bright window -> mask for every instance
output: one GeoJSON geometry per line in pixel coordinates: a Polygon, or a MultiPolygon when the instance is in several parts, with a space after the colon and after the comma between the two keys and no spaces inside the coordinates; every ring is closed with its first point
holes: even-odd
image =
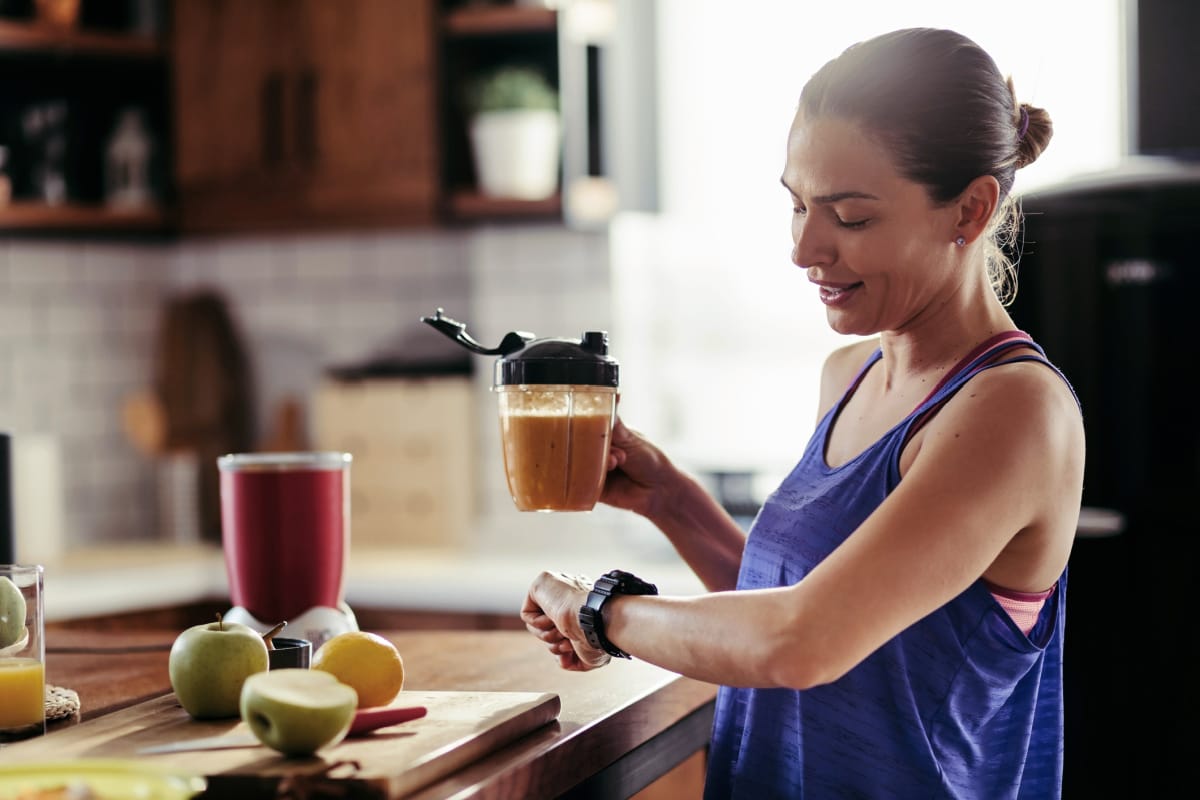
{"type": "Polygon", "coordinates": [[[1041,160],[1017,175],[1018,191],[1084,172],[1114,167],[1122,152],[1121,0],[1014,0],[1002,5],[946,0],[864,0],[851,4],[789,0],[659,0],[661,215],[623,216],[613,226],[614,302],[624,357],[622,415],[656,437],[696,469],[739,468],[780,472],[797,459],[815,421],[819,365],[831,348],[849,341],[828,331],[823,309],[801,271],[790,264],[789,201],[780,184],[786,134],[801,88],[811,74],[853,42],[900,27],[950,27],[974,39],[992,55],[1004,75],[1012,74],[1019,99],[1047,108],[1055,122],[1056,136],[1041,160]]]}

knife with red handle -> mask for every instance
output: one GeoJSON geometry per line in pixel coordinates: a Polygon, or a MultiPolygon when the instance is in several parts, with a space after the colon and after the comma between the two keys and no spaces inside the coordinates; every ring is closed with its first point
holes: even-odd
{"type": "Polygon", "coordinates": [[[387,707],[359,709],[356,713],[347,736],[351,737],[363,735],[369,732],[423,717],[427,714],[427,708],[423,706],[414,706],[410,707],[387,707]]]}

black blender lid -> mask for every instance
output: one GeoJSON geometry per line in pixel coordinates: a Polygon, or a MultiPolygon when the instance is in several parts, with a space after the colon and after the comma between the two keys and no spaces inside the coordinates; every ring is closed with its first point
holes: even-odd
{"type": "Polygon", "coordinates": [[[619,363],[608,354],[608,336],[606,331],[585,331],[578,340],[566,338],[535,339],[533,334],[515,331],[508,333],[496,348],[487,348],[468,335],[464,324],[445,316],[440,307],[434,317],[420,318],[471,351],[481,354],[502,356],[495,364],[494,385],[539,384],[573,384],[618,387],[619,363]]]}
{"type": "Polygon", "coordinates": [[[573,384],[618,387],[619,366],[617,361],[608,355],[608,337],[605,331],[586,331],[578,340],[558,338],[536,340],[520,350],[497,361],[494,380],[495,385],[536,384],[573,384]]]}

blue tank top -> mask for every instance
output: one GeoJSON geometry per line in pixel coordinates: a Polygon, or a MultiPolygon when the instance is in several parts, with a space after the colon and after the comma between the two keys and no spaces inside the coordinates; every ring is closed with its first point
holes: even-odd
{"type": "MultiPolygon", "coordinates": [[[[1061,793],[1063,726],[1062,657],[1066,580],[1065,570],[1028,636],[1022,633],[980,579],[944,606],[902,631],[836,682],[804,690],[719,688],[705,791],[705,798],[818,798],[1058,798],[1061,793]]],[[[1049,365],[1041,348],[1022,334],[997,337],[984,352],[958,369],[911,414],[855,459],[830,469],[823,454],[833,421],[864,375],[882,356],[877,349],[837,405],[822,419],[798,464],[764,503],[749,532],[738,579],[739,590],[794,585],[845,540],[900,482],[900,450],[916,428],[978,372],[1006,362],[1033,360],[1049,365]],[[1041,355],[1019,354],[999,362],[992,361],[1001,350],[1030,345],[1041,355]]]]}

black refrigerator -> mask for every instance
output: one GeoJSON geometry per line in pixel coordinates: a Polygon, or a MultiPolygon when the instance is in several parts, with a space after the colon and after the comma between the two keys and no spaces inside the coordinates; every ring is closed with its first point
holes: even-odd
{"type": "Polygon", "coordinates": [[[1197,730],[1199,664],[1193,642],[1200,634],[1196,553],[1200,530],[1200,396],[1195,391],[1200,321],[1200,164],[1143,156],[1114,171],[1052,186],[1024,196],[1018,294],[1011,308],[1016,323],[1035,337],[1072,383],[1081,400],[1087,436],[1087,455],[1081,524],[1069,565],[1064,665],[1066,716],[1064,798],[1168,797],[1191,783],[1200,759],[1200,735],[1197,730]]]}

